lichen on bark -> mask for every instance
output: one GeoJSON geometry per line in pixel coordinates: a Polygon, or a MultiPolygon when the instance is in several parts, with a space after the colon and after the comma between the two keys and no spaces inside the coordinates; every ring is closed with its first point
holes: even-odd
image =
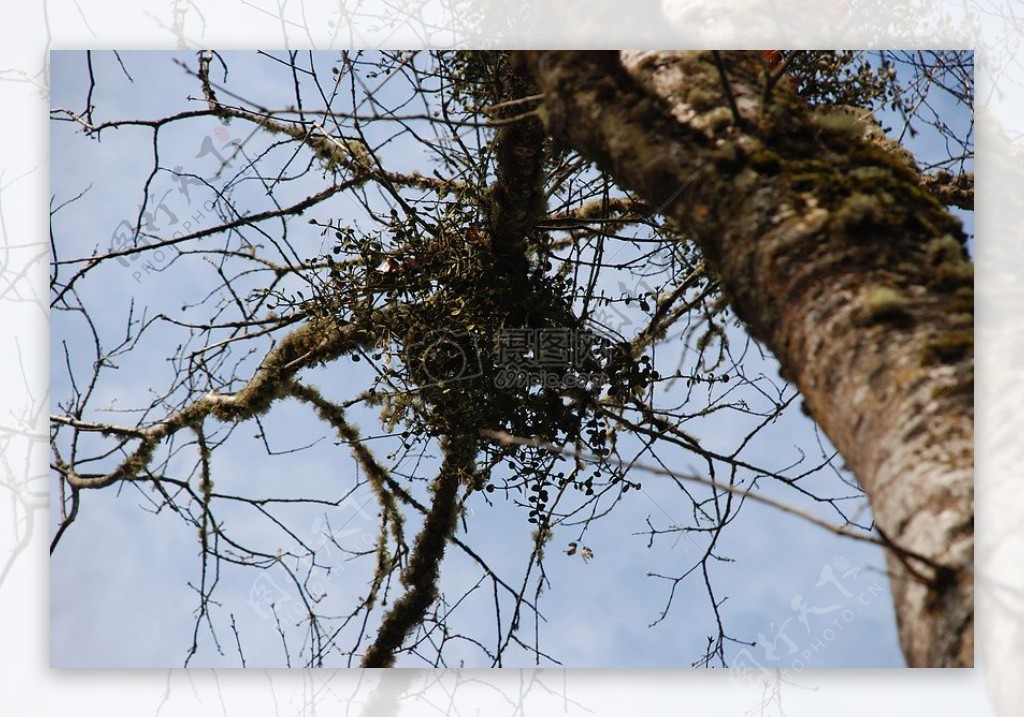
{"type": "Polygon", "coordinates": [[[685,229],[697,244],[750,333],[776,353],[784,376],[797,385],[809,410],[845,458],[869,498],[879,532],[891,542],[888,559],[904,655],[911,666],[968,666],[973,664],[973,405],[971,397],[973,378],[973,268],[964,251],[962,227],[929,192],[907,151],[885,138],[871,118],[857,111],[812,109],[783,82],[764,101],[764,65],[755,53],[643,52],[619,53],[541,52],[527,54],[543,92],[548,129],[685,229]],[[740,115],[725,123],[722,110],[733,106],[740,115]],[[719,66],[728,68],[729,91],[723,86],[719,66]],[[927,557],[926,563],[907,559],[907,551],[927,557]]]}

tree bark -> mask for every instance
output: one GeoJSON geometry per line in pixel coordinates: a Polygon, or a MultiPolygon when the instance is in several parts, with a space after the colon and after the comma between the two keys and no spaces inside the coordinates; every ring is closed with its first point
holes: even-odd
{"type": "Polygon", "coordinates": [[[407,636],[423,624],[430,608],[438,598],[438,583],[441,565],[447,544],[455,530],[459,511],[458,500],[459,487],[470,483],[474,472],[477,445],[473,439],[444,437],[441,442],[444,460],[432,487],[433,500],[417,538],[408,564],[401,574],[401,582],[408,589],[391,607],[384,616],[376,637],[364,654],[361,664],[362,668],[391,668],[407,636]]]}
{"type": "Polygon", "coordinates": [[[765,64],[757,52],[534,52],[525,54],[544,96],[542,115],[551,134],[591,158],[623,186],[638,193],[697,242],[749,332],[776,354],[784,377],[798,386],[808,410],[839,450],[870,500],[878,532],[890,543],[887,558],[901,642],[908,665],[918,667],[973,666],[973,267],[964,250],[962,227],[921,184],[921,175],[906,152],[884,139],[869,117],[810,109],[784,81],[765,92],[765,64]]]}

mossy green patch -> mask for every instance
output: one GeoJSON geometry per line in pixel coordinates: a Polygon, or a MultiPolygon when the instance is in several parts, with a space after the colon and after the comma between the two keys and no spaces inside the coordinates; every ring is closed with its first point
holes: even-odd
{"type": "Polygon", "coordinates": [[[778,174],[782,169],[782,162],[780,156],[776,153],[768,150],[760,149],[753,152],[750,156],[749,160],[752,167],[759,172],[763,174],[772,175],[778,174]]]}
{"type": "Polygon", "coordinates": [[[927,343],[922,351],[922,361],[925,365],[944,364],[955,364],[973,352],[974,340],[973,330],[956,330],[947,333],[927,343]]]}
{"type": "Polygon", "coordinates": [[[886,322],[901,324],[912,322],[910,311],[912,304],[910,299],[893,288],[884,286],[871,286],[864,294],[857,318],[861,325],[886,322]]]}

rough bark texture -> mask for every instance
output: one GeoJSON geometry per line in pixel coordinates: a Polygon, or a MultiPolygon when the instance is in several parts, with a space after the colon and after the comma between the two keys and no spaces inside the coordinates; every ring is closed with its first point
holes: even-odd
{"type": "Polygon", "coordinates": [[[438,475],[432,486],[433,501],[422,528],[417,536],[408,565],[402,573],[401,582],[407,589],[384,616],[376,638],[364,655],[361,664],[363,668],[388,668],[394,665],[397,653],[408,635],[419,626],[423,625],[429,608],[438,598],[437,582],[446,546],[455,529],[458,515],[458,487],[470,482],[475,467],[476,443],[471,440],[445,438],[441,441],[445,457],[438,475]]]}
{"type": "Polygon", "coordinates": [[[907,154],[886,142],[868,117],[810,109],[782,82],[767,105],[762,104],[764,62],[756,52],[720,54],[730,84],[726,93],[713,54],[696,52],[538,52],[527,54],[543,94],[547,130],[586,155],[681,226],[698,243],[749,331],[777,355],[785,377],[797,385],[811,414],[835,444],[869,497],[878,530],[895,546],[887,552],[902,648],[909,666],[973,666],[973,268],[964,251],[962,228],[921,185],[921,176],[907,154]]]}
{"type": "MultiPolygon", "coordinates": [[[[515,304],[529,301],[527,245],[529,234],[535,230],[537,221],[542,218],[545,205],[544,186],[544,141],[547,135],[541,122],[535,117],[525,116],[521,120],[499,127],[494,144],[497,178],[490,188],[489,228],[495,260],[496,280],[505,284],[512,304],[511,321],[516,327],[528,324],[529,307],[515,304]]],[[[515,102],[536,93],[533,79],[521,57],[512,55],[509,62],[503,64],[500,80],[501,101],[507,103],[497,114],[499,119],[506,121],[518,115],[525,115],[531,106],[515,102]]]]}

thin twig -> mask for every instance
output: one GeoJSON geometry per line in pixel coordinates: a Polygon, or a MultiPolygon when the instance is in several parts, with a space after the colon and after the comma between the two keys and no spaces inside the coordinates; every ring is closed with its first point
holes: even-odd
{"type": "MultiPolygon", "coordinates": [[[[910,567],[902,557],[911,558],[926,564],[938,573],[947,569],[924,555],[898,546],[880,532],[878,537],[831,523],[803,510],[744,488],[723,483],[707,478],[691,474],[684,474],[639,462],[632,462],[631,467],[638,470],[704,485],[767,505],[789,514],[796,516],[836,534],[890,549],[896,553],[912,575],[923,582],[930,583],[929,579],[910,567]]],[[[504,445],[514,445],[529,446],[546,449],[552,453],[595,462],[605,462],[610,459],[587,452],[557,445],[536,437],[530,438],[518,437],[503,431],[481,429],[481,436],[504,445]]]]}
{"type": "Polygon", "coordinates": [[[713,51],[714,60],[732,113],[735,121],[738,126],[743,127],[744,125],[743,119],[739,111],[732,89],[731,84],[727,76],[725,68],[719,51],[713,51]]]}

